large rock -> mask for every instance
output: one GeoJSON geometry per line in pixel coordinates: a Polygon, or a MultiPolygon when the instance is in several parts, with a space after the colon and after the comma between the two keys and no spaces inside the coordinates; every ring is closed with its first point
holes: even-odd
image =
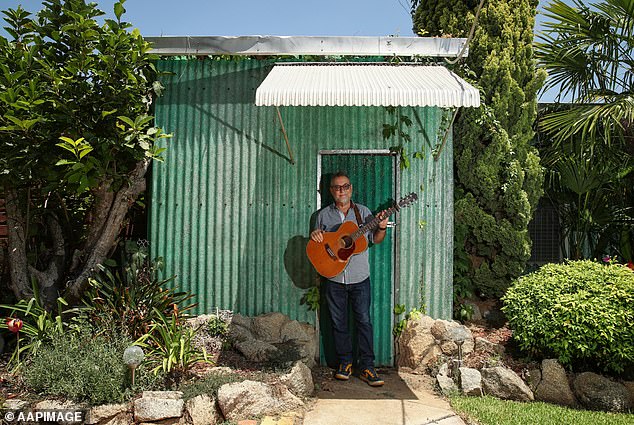
{"type": "Polygon", "coordinates": [[[423,373],[431,363],[436,360],[439,355],[443,354],[447,356],[457,356],[459,344],[462,344],[462,354],[466,355],[474,350],[474,340],[470,330],[456,322],[443,320],[435,320],[428,316],[422,316],[417,319],[409,320],[406,327],[398,338],[399,354],[397,361],[398,366],[410,369],[413,373],[423,373]]]}
{"type": "Polygon", "coordinates": [[[481,373],[476,369],[464,367],[459,367],[459,377],[460,387],[463,393],[464,394],[470,396],[482,396],[482,380],[481,373]]]}
{"type": "Polygon", "coordinates": [[[434,319],[428,316],[422,316],[420,319],[407,321],[407,325],[398,338],[399,354],[397,361],[397,366],[410,368],[414,372],[425,372],[428,364],[443,352],[436,343],[436,339],[431,332],[431,327],[434,323],[434,319]]]}
{"type": "Polygon", "coordinates": [[[625,386],[600,375],[590,372],[587,372],[579,374],[574,381],[573,387],[578,400],[587,408],[595,410],[601,410],[613,412],[624,412],[632,407],[629,392],[625,386]]]}
{"type": "Polygon", "coordinates": [[[462,344],[462,355],[466,355],[474,350],[474,339],[470,330],[458,322],[442,320],[436,320],[431,327],[430,330],[435,339],[439,341],[443,353],[450,356],[458,355],[458,347],[461,342],[462,344]]]}
{"type": "Polygon", "coordinates": [[[134,425],[134,421],[132,413],[121,413],[116,416],[110,419],[105,422],[101,422],[100,425],[134,425]]]}
{"type": "Polygon", "coordinates": [[[242,341],[254,339],[254,338],[250,330],[247,328],[238,324],[231,323],[229,326],[228,337],[230,341],[234,342],[242,342],[242,341]]]}
{"type": "Polygon", "coordinates": [[[475,337],[475,351],[481,351],[492,354],[503,354],[506,348],[502,345],[491,342],[484,338],[480,337],[475,337]]]}
{"type": "Polygon", "coordinates": [[[247,316],[243,316],[239,314],[234,314],[232,317],[231,321],[231,325],[233,325],[240,326],[249,330],[250,330],[253,322],[253,319],[247,316]]]}
{"type": "Polygon", "coordinates": [[[9,399],[5,400],[3,408],[9,410],[19,410],[23,409],[28,406],[29,403],[26,401],[18,399],[9,399]]]}
{"type": "Polygon", "coordinates": [[[291,393],[284,385],[271,386],[261,382],[247,381],[242,382],[226,384],[220,387],[218,391],[218,403],[226,420],[234,421],[266,415],[275,415],[285,411],[293,410],[303,406],[303,402],[291,393]]]}
{"type": "MultiPolygon", "coordinates": [[[[81,406],[69,401],[48,400],[44,400],[37,403],[34,407],[34,411],[63,411],[83,409],[81,406]]],[[[71,425],[80,424],[84,422],[82,420],[78,421],[68,421],[62,420],[57,423],[64,425],[71,425]]]]}
{"type": "Polygon", "coordinates": [[[572,406],[576,405],[576,399],[570,387],[566,373],[564,369],[556,359],[544,359],[542,363],[541,380],[536,387],[534,395],[536,400],[568,406],[572,406]]]}
{"type": "Polygon", "coordinates": [[[87,418],[85,422],[87,425],[98,424],[116,417],[118,415],[127,413],[130,410],[131,406],[127,404],[107,404],[109,405],[104,405],[92,407],[88,413],[87,418]]]}
{"type": "Polygon", "coordinates": [[[251,329],[252,332],[257,339],[272,343],[282,342],[281,337],[281,329],[286,323],[290,321],[289,317],[279,312],[273,312],[258,316],[253,318],[253,323],[251,329]]]}
{"type": "Polygon", "coordinates": [[[189,420],[188,422],[193,425],[214,425],[223,422],[221,416],[217,410],[216,407],[215,399],[205,394],[203,394],[186,401],[185,408],[186,414],[189,420]]]}
{"type": "Polygon", "coordinates": [[[438,385],[442,393],[447,396],[454,394],[458,392],[458,387],[451,377],[450,379],[447,375],[437,374],[436,378],[438,385]]]}
{"type": "Polygon", "coordinates": [[[314,340],[315,336],[315,332],[314,328],[310,325],[301,323],[294,320],[290,321],[283,325],[280,331],[280,338],[282,342],[290,341],[293,340],[293,341],[306,342],[314,340]]]}
{"type": "Polygon", "coordinates": [[[234,344],[234,346],[239,352],[243,354],[246,359],[256,362],[265,362],[269,361],[277,354],[278,350],[274,345],[264,341],[253,339],[250,339],[234,344]]]}
{"type": "Polygon", "coordinates": [[[483,387],[485,393],[501,399],[515,400],[520,401],[533,401],[534,397],[533,393],[520,377],[511,370],[503,367],[484,368],[481,370],[483,387]]]}
{"type": "Polygon", "coordinates": [[[315,359],[317,351],[317,346],[318,342],[315,329],[312,325],[292,320],[283,325],[280,332],[280,337],[283,342],[292,342],[296,344],[298,350],[302,360],[305,364],[311,367],[315,364],[315,359]]]}
{"type": "Polygon", "coordinates": [[[234,347],[239,351],[249,360],[259,362],[266,362],[284,358],[295,359],[300,359],[306,364],[310,366],[315,364],[318,342],[315,329],[311,324],[290,320],[289,316],[276,312],[272,312],[252,318],[235,314],[229,328],[229,338],[234,343],[234,347]]]}
{"type": "Polygon", "coordinates": [[[458,387],[452,377],[449,376],[450,372],[448,362],[444,362],[439,368],[436,378],[437,383],[440,389],[443,394],[448,396],[454,394],[458,392],[458,387]]]}
{"type": "Polygon", "coordinates": [[[281,377],[280,381],[294,394],[300,397],[307,397],[311,395],[314,389],[314,385],[312,377],[311,371],[303,362],[296,362],[295,364],[289,373],[281,377]]]}
{"type": "Polygon", "coordinates": [[[134,417],[137,422],[151,422],[174,418],[180,418],[183,412],[184,402],[182,399],[182,392],[178,391],[145,391],[140,399],[134,400],[134,417]]]}
{"type": "Polygon", "coordinates": [[[47,400],[43,400],[34,405],[34,410],[38,411],[41,410],[56,410],[77,409],[81,407],[70,401],[47,400]]]}

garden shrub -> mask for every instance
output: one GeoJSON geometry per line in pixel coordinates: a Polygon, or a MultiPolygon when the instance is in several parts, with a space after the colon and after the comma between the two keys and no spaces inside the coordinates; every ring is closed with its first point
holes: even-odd
{"type": "Polygon", "coordinates": [[[229,325],[223,318],[218,315],[211,315],[207,322],[207,330],[209,334],[213,337],[218,337],[223,338],[227,336],[229,331],[229,325]]]}
{"type": "Polygon", "coordinates": [[[620,372],[634,363],[634,272],[626,267],[618,264],[603,265],[589,260],[567,262],[563,264],[547,264],[537,271],[517,279],[502,298],[505,304],[502,309],[507,315],[514,337],[522,349],[541,356],[555,356],[563,365],[572,366],[578,363],[592,364],[605,371],[620,372]]]}
{"type": "Polygon", "coordinates": [[[122,333],[133,339],[137,339],[148,332],[150,328],[156,321],[161,321],[156,312],[164,314],[175,314],[180,315],[197,305],[188,303],[194,294],[186,292],[179,292],[174,289],[164,287],[175,278],[175,276],[165,279],[158,277],[164,264],[160,257],[150,261],[144,253],[140,251],[132,255],[128,265],[121,271],[103,266],[98,266],[98,271],[93,278],[89,279],[90,287],[86,292],[83,300],[90,313],[90,319],[100,331],[122,333]]]}
{"type": "Polygon", "coordinates": [[[92,405],[123,402],[141,390],[159,389],[164,379],[162,375],[157,376],[145,369],[143,365],[139,366],[136,371],[135,387],[130,389],[129,374],[122,360],[122,354],[128,343],[123,340],[108,340],[102,337],[93,337],[84,334],[79,336],[75,335],[62,335],[48,344],[41,347],[24,369],[23,374],[26,384],[33,390],[43,395],[59,396],[79,402],[87,402],[92,405]]]}

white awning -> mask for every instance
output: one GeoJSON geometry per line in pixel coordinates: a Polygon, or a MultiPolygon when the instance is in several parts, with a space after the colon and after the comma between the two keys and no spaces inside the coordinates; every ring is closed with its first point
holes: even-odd
{"type": "Polygon", "coordinates": [[[316,64],[281,64],[275,66],[256,91],[255,104],[259,106],[424,106],[451,107],[478,107],[480,103],[479,91],[471,85],[443,66],[352,64],[348,65],[330,64],[326,65],[316,64]]]}

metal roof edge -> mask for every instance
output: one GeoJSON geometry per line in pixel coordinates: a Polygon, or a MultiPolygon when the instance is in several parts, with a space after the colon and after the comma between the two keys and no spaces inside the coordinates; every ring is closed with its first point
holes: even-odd
{"type": "MultiPolygon", "coordinates": [[[[166,56],[200,56],[225,54],[230,55],[262,56],[279,55],[353,56],[411,56],[434,57],[456,57],[468,39],[461,38],[417,37],[319,36],[267,36],[255,35],[253,36],[182,36],[144,37],[153,46],[151,53],[166,56]]],[[[467,48],[463,56],[468,54],[467,48]]]]}

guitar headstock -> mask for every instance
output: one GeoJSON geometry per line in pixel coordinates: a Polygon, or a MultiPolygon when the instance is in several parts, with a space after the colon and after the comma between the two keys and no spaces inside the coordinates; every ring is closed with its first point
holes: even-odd
{"type": "Polygon", "coordinates": [[[418,195],[414,192],[411,192],[411,193],[401,199],[398,203],[399,207],[402,208],[410,206],[410,205],[418,199],[418,195]]]}

